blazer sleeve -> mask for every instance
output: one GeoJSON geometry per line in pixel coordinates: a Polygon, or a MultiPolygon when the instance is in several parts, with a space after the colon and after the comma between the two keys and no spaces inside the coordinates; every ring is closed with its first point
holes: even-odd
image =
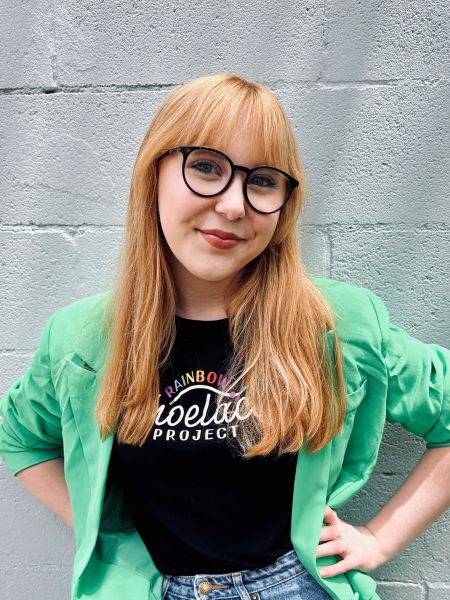
{"type": "Polygon", "coordinates": [[[426,443],[426,448],[450,446],[450,350],[435,343],[425,343],[414,337],[390,321],[388,311],[382,300],[373,292],[366,288],[375,310],[381,332],[381,348],[387,376],[387,389],[386,420],[391,423],[398,422],[409,431],[423,438],[426,443]]]}
{"type": "Polygon", "coordinates": [[[56,398],[51,373],[50,348],[50,336],[54,315],[52,315],[46,323],[41,334],[38,347],[34,355],[30,366],[16,382],[12,384],[0,401],[0,456],[9,470],[15,475],[21,470],[45,461],[63,456],[61,418],[60,404],[56,398]]]}

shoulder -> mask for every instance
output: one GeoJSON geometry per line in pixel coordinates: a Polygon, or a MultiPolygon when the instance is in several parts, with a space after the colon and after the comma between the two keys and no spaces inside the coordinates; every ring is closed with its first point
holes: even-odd
{"type": "Polygon", "coordinates": [[[82,298],[59,308],[52,314],[50,318],[52,322],[52,336],[64,335],[68,330],[79,331],[91,326],[100,318],[105,315],[106,310],[108,303],[112,296],[112,290],[108,289],[82,298]]]}
{"type": "Polygon", "coordinates": [[[103,326],[104,318],[113,292],[112,288],[84,297],[59,308],[51,314],[44,329],[47,333],[48,350],[54,364],[67,355],[76,351],[81,347],[83,352],[87,351],[94,356],[102,351],[105,342],[103,326]]]}
{"type": "Polygon", "coordinates": [[[373,306],[370,298],[370,294],[374,294],[368,288],[349,283],[343,280],[335,278],[329,278],[314,276],[310,276],[310,279],[316,286],[335,311],[345,312],[351,310],[354,316],[360,315],[364,317],[368,311],[373,310],[373,306]]]}
{"type": "Polygon", "coordinates": [[[351,319],[354,326],[362,325],[371,326],[378,330],[378,312],[387,310],[382,300],[373,291],[366,287],[353,284],[347,282],[336,278],[327,278],[315,276],[310,276],[311,281],[313,282],[330,305],[338,320],[345,322],[351,319]]]}
{"type": "Polygon", "coordinates": [[[343,345],[344,352],[349,360],[354,360],[360,363],[374,362],[382,367],[382,351],[387,309],[380,297],[367,287],[351,284],[339,279],[309,276],[328,303],[334,314],[336,330],[339,340],[343,345]]]}

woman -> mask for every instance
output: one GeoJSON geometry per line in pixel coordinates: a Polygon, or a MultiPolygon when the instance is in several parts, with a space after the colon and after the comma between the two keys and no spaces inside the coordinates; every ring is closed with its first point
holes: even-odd
{"type": "Polygon", "coordinates": [[[307,274],[301,261],[296,226],[307,194],[296,141],[282,106],[267,87],[232,75],[215,75],[191,80],[170,93],[156,114],[142,142],[133,170],[122,261],[114,288],[57,310],[46,324],[32,365],[1,402],[0,452],[7,466],[40,500],[74,526],[77,549],[72,582],[72,599],[116,600],[238,598],[258,600],[378,599],[374,580],[367,574],[394,556],[450,505],[450,495],[443,485],[450,473],[449,373],[450,349],[418,341],[391,323],[382,300],[368,289],[307,274]],[[334,511],[363,487],[374,467],[386,418],[400,423],[426,440],[427,450],[409,480],[366,526],[355,526],[340,519],[334,511]]]}

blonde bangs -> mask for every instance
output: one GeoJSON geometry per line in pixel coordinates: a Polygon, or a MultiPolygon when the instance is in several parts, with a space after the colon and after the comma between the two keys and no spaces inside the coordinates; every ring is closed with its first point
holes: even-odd
{"type": "MultiPolygon", "coordinates": [[[[218,83],[209,87],[200,84],[203,78],[198,79],[195,84],[188,82],[183,94],[177,94],[177,89],[173,94],[174,103],[171,116],[176,116],[178,124],[170,141],[170,145],[205,145],[224,151],[231,140],[240,137],[244,134],[255,152],[253,159],[255,164],[267,164],[287,171],[295,177],[301,176],[298,157],[295,152],[295,145],[287,117],[273,93],[257,82],[243,83],[229,75],[224,78],[216,75],[218,83]]],[[[170,115],[164,115],[165,119],[170,115]]]]}

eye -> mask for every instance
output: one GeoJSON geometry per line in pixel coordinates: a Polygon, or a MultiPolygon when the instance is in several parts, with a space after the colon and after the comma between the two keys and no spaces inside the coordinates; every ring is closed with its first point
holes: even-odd
{"type": "Polygon", "coordinates": [[[216,173],[216,174],[221,175],[221,171],[219,167],[215,163],[211,161],[201,160],[197,160],[190,164],[189,167],[203,174],[208,175],[216,173]]]}
{"type": "Polygon", "coordinates": [[[274,180],[271,176],[267,175],[265,175],[258,174],[252,176],[249,181],[249,184],[254,185],[261,187],[274,187],[277,185],[277,181],[274,180]]]}

